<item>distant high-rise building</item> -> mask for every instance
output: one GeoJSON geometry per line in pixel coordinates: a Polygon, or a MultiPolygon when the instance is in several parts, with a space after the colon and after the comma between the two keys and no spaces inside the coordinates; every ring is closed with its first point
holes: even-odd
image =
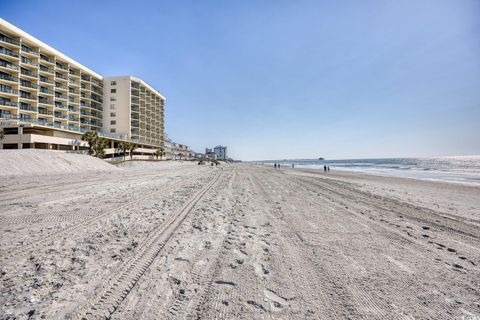
{"type": "Polygon", "coordinates": [[[225,146],[219,146],[221,145],[214,147],[214,152],[217,156],[218,159],[225,160],[227,159],[227,147],[225,146]]]}

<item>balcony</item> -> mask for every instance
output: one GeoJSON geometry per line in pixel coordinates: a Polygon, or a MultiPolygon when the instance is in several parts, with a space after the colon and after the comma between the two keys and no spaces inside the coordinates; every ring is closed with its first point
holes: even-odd
{"type": "Polygon", "coordinates": [[[18,103],[16,102],[6,100],[2,99],[0,99],[0,105],[8,107],[16,107],[14,108],[18,107],[18,103]]]}
{"type": "Polygon", "coordinates": [[[1,92],[9,94],[17,95],[18,94],[18,90],[3,86],[0,86],[0,92],[1,92]]]}
{"type": "Polygon", "coordinates": [[[7,68],[9,69],[18,71],[21,68],[18,65],[12,64],[5,61],[0,61],[0,67],[7,68]]]}
{"type": "Polygon", "coordinates": [[[75,80],[71,79],[70,78],[68,82],[71,84],[78,85],[79,85],[79,82],[75,80]]]}
{"type": "Polygon", "coordinates": [[[39,97],[38,100],[39,103],[44,104],[52,105],[54,104],[53,100],[48,99],[41,97],[39,97]]]}
{"type": "Polygon", "coordinates": [[[22,44],[21,47],[22,53],[24,53],[36,56],[37,58],[40,54],[39,53],[26,46],[22,44]]]}
{"type": "Polygon", "coordinates": [[[4,74],[0,74],[0,79],[13,82],[18,82],[19,79],[15,77],[13,77],[10,75],[4,74]]]}
{"type": "Polygon", "coordinates": [[[54,95],[53,91],[51,91],[47,88],[43,87],[40,87],[40,91],[43,95],[44,94],[52,96],[54,95]]]}
{"type": "Polygon", "coordinates": [[[29,59],[26,58],[22,56],[21,61],[22,64],[25,64],[30,65],[36,67],[40,66],[36,63],[35,63],[29,59]]]}
{"type": "Polygon", "coordinates": [[[79,111],[79,109],[72,106],[68,106],[68,108],[69,112],[76,113],[80,112],[79,111]]]}
{"type": "Polygon", "coordinates": [[[29,82],[23,81],[21,81],[20,86],[29,88],[34,89],[38,89],[38,86],[35,84],[33,84],[29,82]]]}
{"type": "Polygon", "coordinates": [[[56,82],[55,83],[55,87],[60,89],[67,90],[68,90],[68,87],[66,85],[56,82]]]}
{"type": "Polygon", "coordinates": [[[37,97],[33,95],[32,95],[29,93],[24,92],[20,92],[20,98],[25,99],[36,101],[37,99],[37,97]]]}
{"type": "Polygon", "coordinates": [[[58,109],[68,110],[68,109],[67,105],[64,105],[60,103],[56,102],[55,103],[55,108],[58,109]]]}
{"type": "Polygon", "coordinates": [[[55,73],[54,70],[48,68],[48,67],[41,65],[40,66],[40,72],[49,73],[49,74],[53,74],[55,73]]]}
{"type": "Polygon", "coordinates": [[[43,62],[49,64],[54,65],[54,63],[53,59],[50,58],[44,55],[40,54],[40,58],[42,61],[43,62]]]}
{"type": "Polygon", "coordinates": [[[0,54],[11,57],[18,58],[19,56],[20,55],[12,51],[5,48],[0,47],[0,54]]]}
{"type": "Polygon", "coordinates": [[[55,76],[57,79],[61,79],[67,81],[68,79],[69,78],[65,76],[57,72],[56,71],[55,76]]]}
{"type": "Polygon", "coordinates": [[[44,115],[48,115],[53,116],[53,112],[46,109],[39,108],[38,111],[38,113],[44,115]]]}
{"type": "Polygon", "coordinates": [[[75,77],[80,77],[80,75],[79,71],[76,71],[72,69],[69,69],[69,75],[75,77]]]}
{"type": "Polygon", "coordinates": [[[44,77],[40,77],[39,81],[40,80],[42,82],[52,84],[54,83],[54,81],[48,78],[44,77]]]}
{"type": "Polygon", "coordinates": [[[64,66],[61,64],[57,62],[56,64],[56,68],[62,69],[63,70],[68,71],[68,68],[65,66],[64,66]]]}
{"type": "Polygon", "coordinates": [[[78,95],[79,95],[79,92],[71,88],[69,88],[69,94],[78,95]]]}
{"type": "Polygon", "coordinates": [[[3,35],[0,35],[0,42],[7,43],[12,45],[19,46],[20,44],[19,42],[8,37],[3,35]]]}
{"type": "Polygon", "coordinates": [[[31,77],[37,79],[38,79],[38,74],[32,72],[32,71],[25,69],[22,68],[21,70],[21,74],[24,76],[31,77]]]}
{"type": "Polygon", "coordinates": [[[32,106],[28,104],[20,104],[19,107],[19,109],[27,111],[37,112],[37,108],[32,106]]]}

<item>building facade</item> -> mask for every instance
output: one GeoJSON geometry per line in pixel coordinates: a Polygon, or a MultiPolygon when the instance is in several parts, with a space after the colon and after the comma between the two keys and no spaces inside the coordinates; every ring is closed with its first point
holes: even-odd
{"type": "Polygon", "coordinates": [[[0,18],[0,126],[5,130],[5,137],[0,142],[0,148],[41,148],[63,150],[72,150],[86,148],[85,144],[81,139],[81,135],[88,131],[95,131],[110,140],[110,148],[105,151],[114,155],[117,144],[123,141],[134,141],[140,144],[139,153],[153,153],[156,148],[163,145],[164,133],[164,110],[165,98],[156,90],[141,80],[133,77],[111,77],[105,78],[100,75],[0,18]]]}
{"type": "Polygon", "coordinates": [[[227,160],[228,159],[227,152],[227,147],[225,146],[219,146],[221,145],[214,147],[214,152],[217,156],[217,159],[223,160],[227,160]]]}
{"type": "Polygon", "coordinates": [[[159,92],[143,81],[137,78],[130,76],[124,76],[120,77],[108,77],[104,78],[104,96],[105,100],[103,125],[107,132],[124,136],[134,141],[140,141],[160,145],[164,144],[164,109],[165,99],[159,92]]]}

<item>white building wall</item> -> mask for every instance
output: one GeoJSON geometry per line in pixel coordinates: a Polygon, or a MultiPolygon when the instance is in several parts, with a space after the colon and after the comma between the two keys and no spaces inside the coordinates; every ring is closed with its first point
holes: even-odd
{"type": "Polygon", "coordinates": [[[131,136],[131,106],[130,102],[131,98],[131,82],[129,76],[123,76],[119,77],[108,77],[104,78],[104,111],[103,126],[106,132],[112,133],[110,129],[115,128],[115,134],[126,135],[129,139],[131,136]],[[117,122],[115,125],[110,124],[112,120],[117,122]],[[113,88],[117,91],[114,93],[110,92],[113,88]],[[115,81],[115,85],[112,85],[112,81],[115,81]],[[115,116],[111,115],[115,112],[115,116]]]}

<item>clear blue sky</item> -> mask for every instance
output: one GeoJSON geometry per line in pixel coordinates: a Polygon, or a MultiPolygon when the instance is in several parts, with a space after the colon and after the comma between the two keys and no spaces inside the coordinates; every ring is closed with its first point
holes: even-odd
{"type": "Polygon", "coordinates": [[[42,1],[0,0],[0,16],[102,75],[136,75],[166,95],[166,126],[168,134],[177,141],[188,144],[198,151],[219,144],[228,145],[231,156],[244,159],[306,158],[322,156],[329,159],[379,157],[480,154],[480,1],[472,0],[282,1],[42,1]]]}

